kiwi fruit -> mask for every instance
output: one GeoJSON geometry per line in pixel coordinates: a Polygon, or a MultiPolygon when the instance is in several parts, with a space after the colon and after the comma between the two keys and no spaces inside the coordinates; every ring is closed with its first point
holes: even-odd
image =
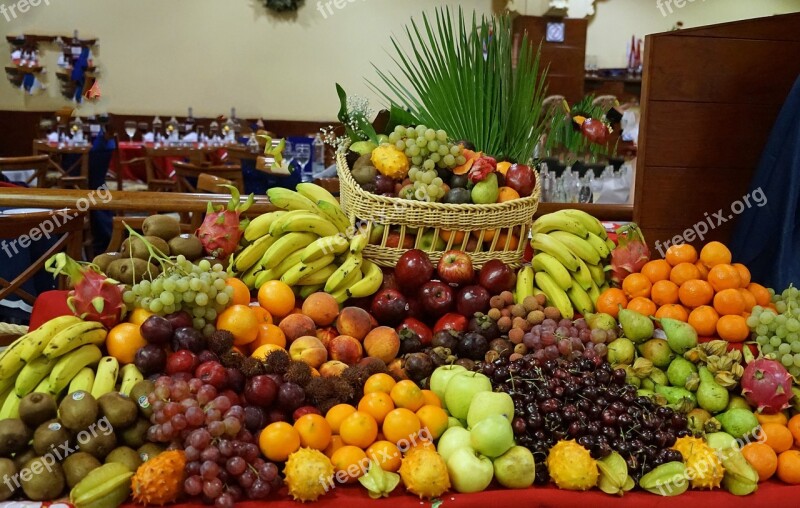
{"type": "Polygon", "coordinates": [[[19,406],[19,418],[30,428],[35,429],[44,422],[56,418],[57,414],[57,406],[55,398],[49,394],[37,392],[32,392],[21,399],[19,406]]]}
{"type": "Polygon", "coordinates": [[[132,448],[125,446],[120,446],[111,451],[105,458],[105,463],[109,463],[113,462],[120,463],[126,466],[131,472],[135,473],[139,467],[143,462],[138,452],[132,448]]]}
{"type": "Polygon", "coordinates": [[[147,442],[146,436],[148,430],[151,425],[148,419],[139,418],[133,425],[119,431],[119,438],[122,444],[133,448],[137,448],[143,445],[147,442]]]}
{"type": "Polygon", "coordinates": [[[58,411],[61,422],[67,429],[76,432],[86,429],[91,425],[97,423],[99,412],[99,406],[96,400],[90,393],[83,391],[76,391],[64,398],[59,407],[58,411]]]}
{"type": "Polygon", "coordinates": [[[91,262],[98,267],[101,272],[105,273],[111,263],[116,260],[121,258],[121,254],[118,252],[107,252],[109,253],[98,254],[91,262]]]}
{"type": "Polygon", "coordinates": [[[36,501],[44,501],[57,499],[63,491],[66,484],[64,472],[60,464],[46,462],[43,457],[38,457],[29,461],[24,465],[24,469],[30,470],[30,474],[20,474],[21,485],[26,497],[31,500],[36,501]]]}
{"type": "Polygon", "coordinates": [[[45,422],[39,425],[34,432],[33,443],[33,448],[37,455],[44,455],[52,450],[51,448],[60,453],[60,446],[70,441],[71,435],[67,428],[63,426],[59,420],[56,419],[45,422]]]}
{"type": "Polygon", "coordinates": [[[158,276],[161,270],[155,265],[143,259],[126,257],[114,261],[109,265],[106,274],[107,276],[124,284],[132,285],[139,281],[145,279],[149,280],[158,276]]]}
{"type": "Polygon", "coordinates": [[[83,452],[77,452],[67,457],[63,463],[63,468],[66,478],[67,485],[71,489],[85,477],[88,473],[102,465],[100,461],[89,453],[83,452]]]}
{"type": "Polygon", "coordinates": [[[148,395],[154,391],[155,385],[151,380],[144,380],[140,381],[134,385],[129,394],[129,398],[137,403],[138,408],[142,416],[149,419],[153,412],[153,411],[148,399],[148,395]]]}
{"type": "Polygon", "coordinates": [[[31,429],[24,424],[19,418],[0,419],[0,456],[9,457],[14,453],[20,452],[26,449],[33,435],[31,429]]]}
{"type": "Polygon", "coordinates": [[[99,460],[103,460],[116,446],[117,440],[114,431],[93,433],[85,431],[78,435],[81,450],[91,454],[99,460]],[[88,435],[88,438],[84,439],[83,435],[88,435]]]}
{"type": "Polygon", "coordinates": [[[21,452],[14,454],[13,459],[12,459],[15,465],[18,470],[23,468],[25,463],[32,459],[37,457],[37,455],[31,447],[21,452]]]}
{"type": "Polygon", "coordinates": [[[197,236],[186,233],[175,237],[169,240],[169,246],[172,256],[183,255],[190,260],[195,260],[203,255],[203,248],[202,244],[197,236]]]}
{"type": "Polygon", "coordinates": [[[154,443],[146,443],[137,449],[137,452],[144,463],[151,459],[155,457],[164,451],[163,447],[154,443]]]}
{"type": "Polygon", "coordinates": [[[179,221],[171,216],[158,214],[147,217],[143,222],[142,230],[145,236],[156,236],[166,241],[168,241],[180,234],[180,226],[179,221]]]}
{"type": "Polygon", "coordinates": [[[5,501],[13,495],[16,489],[14,478],[18,471],[17,467],[13,461],[7,458],[0,458],[0,478],[6,479],[6,478],[11,480],[7,482],[4,481],[0,482],[0,501],[5,501]]]}
{"type": "Polygon", "coordinates": [[[156,249],[166,256],[170,255],[171,250],[167,241],[159,237],[153,236],[144,236],[145,240],[148,242],[156,249]]]}
{"type": "Polygon", "coordinates": [[[125,428],[131,425],[137,420],[138,414],[138,408],[136,403],[128,397],[117,392],[108,392],[100,397],[97,401],[101,411],[102,415],[106,418],[113,428],[117,430],[125,428]]]}

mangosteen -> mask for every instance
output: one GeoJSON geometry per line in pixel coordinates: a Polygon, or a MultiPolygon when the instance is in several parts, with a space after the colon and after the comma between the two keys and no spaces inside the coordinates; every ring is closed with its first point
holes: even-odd
{"type": "Polygon", "coordinates": [[[470,320],[467,327],[467,331],[480,333],[482,335],[489,341],[499,338],[501,334],[495,320],[488,316],[481,313],[476,313],[470,320]]]}
{"type": "Polygon", "coordinates": [[[453,330],[442,330],[433,335],[431,345],[434,347],[441,347],[446,348],[452,351],[456,349],[460,338],[461,333],[453,330]]]}
{"type": "Polygon", "coordinates": [[[346,159],[348,166],[348,167],[353,168],[358,160],[361,156],[362,155],[352,150],[348,150],[346,154],[346,159]]]}
{"type": "Polygon", "coordinates": [[[430,376],[434,369],[434,363],[428,355],[423,353],[413,353],[405,356],[404,369],[408,377],[415,382],[419,382],[430,376]]]}
{"type": "Polygon", "coordinates": [[[467,204],[471,202],[471,192],[464,188],[451,188],[445,195],[442,202],[446,203],[455,204],[467,204]]]}
{"type": "Polygon", "coordinates": [[[400,344],[398,355],[401,356],[407,354],[420,352],[422,348],[422,344],[418,335],[410,330],[404,330],[399,334],[400,344]]]}
{"type": "Polygon", "coordinates": [[[467,174],[461,175],[452,174],[450,178],[449,183],[451,189],[458,188],[466,189],[468,185],[469,181],[467,174]]]}
{"type": "Polygon", "coordinates": [[[467,332],[462,338],[458,346],[457,351],[459,358],[468,358],[477,361],[483,359],[486,353],[489,349],[489,342],[485,336],[477,332],[467,332]]]}
{"type": "Polygon", "coordinates": [[[360,185],[362,189],[366,192],[374,194],[376,194],[376,185],[371,182],[367,182],[369,183],[362,184],[360,185]]]}
{"type": "Polygon", "coordinates": [[[470,371],[474,369],[475,367],[475,363],[476,362],[471,359],[467,358],[460,358],[454,362],[455,365],[459,365],[470,371]]]}
{"type": "Polygon", "coordinates": [[[508,339],[498,338],[491,341],[489,345],[490,349],[497,352],[501,357],[505,358],[510,356],[514,351],[514,345],[508,339]]]}

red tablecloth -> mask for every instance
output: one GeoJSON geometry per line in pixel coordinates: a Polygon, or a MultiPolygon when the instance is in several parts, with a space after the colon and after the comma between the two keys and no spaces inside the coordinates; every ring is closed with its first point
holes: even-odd
{"type": "MultiPolygon", "coordinates": [[[[116,167],[114,158],[112,160],[110,168],[113,172],[122,171],[123,179],[146,182],[146,172],[144,164],[124,165],[120,168],[116,167]]],[[[119,146],[120,162],[126,162],[136,158],[144,156],[144,145],[140,142],[130,142],[120,141],[119,146]]]]}

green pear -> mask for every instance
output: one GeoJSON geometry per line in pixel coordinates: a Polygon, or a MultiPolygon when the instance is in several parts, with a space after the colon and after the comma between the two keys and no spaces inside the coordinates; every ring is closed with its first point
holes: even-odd
{"type": "Polygon", "coordinates": [[[697,372],[697,369],[695,365],[682,357],[678,356],[672,360],[667,369],[666,372],[670,385],[680,387],[685,387],[686,382],[690,375],[697,372]]]}
{"type": "Polygon", "coordinates": [[[713,414],[718,413],[725,410],[729,401],[729,391],[715,382],[713,374],[704,366],[700,366],[699,371],[700,382],[696,394],[698,405],[713,414]]]}
{"type": "Polygon", "coordinates": [[[641,355],[652,362],[655,367],[663,368],[668,366],[674,357],[674,354],[667,341],[663,339],[653,338],[642,344],[638,348],[641,355]]]}
{"type": "Polygon", "coordinates": [[[610,343],[607,348],[607,358],[608,362],[615,366],[618,365],[628,365],[632,364],[635,358],[635,347],[632,341],[623,337],[615,340],[610,343]]]}
{"type": "Polygon", "coordinates": [[[740,408],[734,408],[716,416],[717,420],[721,423],[723,430],[735,438],[739,439],[749,434],[758,428],[759,423],[752,411],[740,408]]]}
{"type": "Polygon", "coordinates": [[[728,405],[726,409],[727,410],[738,408],[749,410],[752,410],[752,408],[745,398],[739,395],[731,395],[729,399],[728,405]]]}
{"type": "Polygon", "coordinates": [[[606,313],[588,313],[583,317],[591,330],[600,329],[608,331],[617,328],[617,323],[614,317],[606,313]]]}
{"type": "Polygon", "coordinates": [[[736,443],[736,438],[729,434],[725,432],[716,432],[714,433],[709,433],[704,436],[707,443],[710,447],[716,450],[721,450],[727,448],[733,447],[736,443]]]}
{"type": "Polygon", "coordinates": [[[626,309],[621,309],[618,318],[625,336],[633,342],[639,344],[644,342],[652,337],[654,332],[654,326],[651,319],[635,311],[626,309]]]}
{"type": "Polygon", "coordinates": [[[664,386],[662,385],[655,385],[655,393],[663,395],[669,404],[682,404],[688,402],[688,405],[692,406],[690,410],[695,406],[697,402],[694,394],[684,388],[664,386]]]}
{"type": "Polygon", "coordinates": [[[508,488],[526,488],[531,486],[535,478],[535,464],[533,454],[526,448],[522,446],[515,446],[493,461],[494,471],[495,477],[502,486],[508,488]]]}
{"type": "Polygon", "coordinates": [[[473,204],[489,204],[496,203],[498,198],[499,192],[497,177],[495,173],[490,173],[484,180],[476,183],[471,192],[471,196],[473,204]]]}
{"type": "Polygon", "coordinates": [[[671,349],[677,354],[682,355],[688,350],[697,346],[698,340],[698,336],[696,331],[690,324],[671,318],[660,318],[660,324],[667,337],[667,341],[671,349]]]}

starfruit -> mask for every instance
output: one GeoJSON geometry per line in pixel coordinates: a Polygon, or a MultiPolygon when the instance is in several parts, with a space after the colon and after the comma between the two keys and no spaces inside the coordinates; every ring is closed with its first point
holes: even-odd
{"type": "Polygon", "coordinates": [[[357,479],[365,489],[366,488],[370,497],[376,499],[383,497],[388,497],[391,492],[397,487],[400,481],[400,476],[396,473],[384,471],[376,461],[371,460],[368,472],[357,479]]]}
{"type": "Polygon", "coordinates": [[[611,495],[617,495],[622,496],[625,492],[630,490],[635,486],[635,482],[628,474],[627,464],[622,456],[618,452],[613,452],[604,458],[597,461],[599,472],[598,487],[604,492],[611,495]]]}
{"type": "Polygon", "coordinates": [[[639,486],[652,493],[668,497],[683,494],[689,487],[689,482],[687,475],[686,467],[683,462],[673,461],[658,466],[642,477],[639,482],[639,486]]]}

